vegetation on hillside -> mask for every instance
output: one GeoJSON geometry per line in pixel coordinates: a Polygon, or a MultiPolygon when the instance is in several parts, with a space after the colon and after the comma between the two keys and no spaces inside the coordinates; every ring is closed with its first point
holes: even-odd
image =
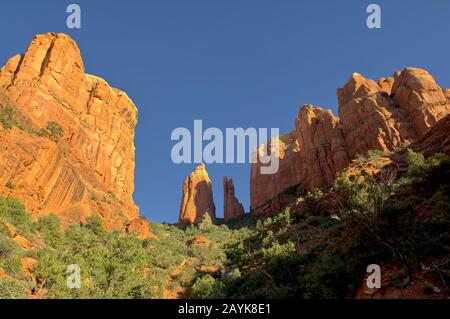
{"type": "Polygon", "coordinates": [[[0,123],[4,129],[9,130],[13,127],[16,127],[22,131],[32,135],[38,136],[45,137],[55,142],[57,142],[63,137],[64,133],[64,128],[59,124],[57,122],[51,121],[47,123],[46,127],[37,129],[24,124],[23,121],[20,121],[17,116],[14,107],[7,106],[0,108],[0,123]]]}
{"type": "MultiPolygon", "coordinates": [[[[345,298],[353,295],[361,284],[369,264],[395,263],[404,267],[406,274],[414,272],[431,258],[449,257],[450,196],[450,158],[438,153],[426,159],[421,155],[408,150],[408,169],[403,172],[387,170],[375,177],[340,175],[327,193],[317,190],[312,190],[274,217],[264,218],[248,215],[238,220],[213,225],[208,213],[200,224],[182,229],[166,224],[150,224],[150,230],[158,238],[141,241],[133,237],[116,232],[106,233],[99,218],[91,218],[81,225],[73,225],[62,231],[57,217],[50,215],[33,222],[21,203],[11,198],[0,198],[0,298],[20,298],[29,295],[31,290],[45,292],[41,297],[52,298],[152,298],[175,297],[199,298],[345,298]],[[78,264],[81,270],[81,289],[67,289],[67,266],[71,264],[78,264]],[[42,244],[24,251],[11,236],[7,225],[11,225],[31,242],[42,244]],[[24,256],[39,260],[33,272],[36,277],[34,282],[21,271],[21,260],[24,256]]],[[[449,263],[432,269],[434,277],[445,285],[449,283],[449,263]]]]}

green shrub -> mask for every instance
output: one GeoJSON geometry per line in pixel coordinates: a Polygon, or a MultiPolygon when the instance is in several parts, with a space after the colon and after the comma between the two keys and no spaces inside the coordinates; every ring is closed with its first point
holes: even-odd
{"type": "Polygon", "coordinates": [[[287,207],[283,212],[275,216],[274,221],[276,223],[280,223],[282,228],[286,228],[290,226],[292,224],[293,220],[293,218],[289,207],[287,207]]]}
{"type": "Polygon", "coordinates": [[[314,265],[299,278],[299,280],[301,287],[301,297],[308,299],[329,299],[344,298],[347,291],[347,285],[345,266],[344,261],[339,256],[328,253],[324,253],[314,265]]]}
{"type": "Polygon", "coordinates": [[[0,268],[8,274],[12,276],[16,276],[21,277],[20,266],[20,260],[21,250],[15,242],[7,237],[0,236],[0,268]]]}
{"type": "Polygon", "coordinates": [[[14,225],[20,232],[24,234],[28,233],[31,229],[33,224],[31,215],[26,211],[24,205],[17,199],[10,197],[5,198],[0,196],[0,221],[14,225]]]}
{"type": "Polygon", "coordinates": [[[101,235],[105,234],[106,232],[103,225],[103,220],[98,216],[89,216],[86,220],[84,227],[87,229],[91,230],[94,234],[101,235]]]}
{"type": "Polygon", "coordinates": [[[64,133],[64,128],[59,124],[53,121],[49,121],[51,122],[48,122],[46,127],[36,132],[37,135],[41,136],[46,137],[55,142],[57,142],[63,137],[64,133]]]}
{"type": "Polygon", "coordinates": [[[239,269],[237,268],[235,268],[232,270],[226,275],[225,280],[231,282],[229,281],[233,282],[237,281],[241,279],[242,275],[239,269]]]}
{"type": "Polygon", "coordinates": [[[206,211],[203,216],[201,221],[198,225],[198,228],[202,231],[206,231],[211,229],[214,225],[209,211],[206,211]]]}
{"type": "Polygon", "coordinates": [[[339,173],[334,183],[334,189],[338,191],[343,197],[350,195],[356,185],[351,182],[348,176],[344,173],[339,173]]]}
{"type": "Polygon", "coordinates": [[[389,156],[391,152],[379,150],[369,150],[368,153],[368,158],[372,159],[376,159],[382,157],[389,156]]]}
{"type": "Polygon", "coordinates": [[[276,258],[283,258],[292,254],[295,254],[296,252],[295,244],[292,242],[288,242],[284,244],[281,244],[277,242],[273,242],[271,247],[262,249],[262,253],[264,257],[269,259],[276,258]]]}
{"type": "Polygon", "coordinates": [[[47,216],[43,216],[39,218],[35,225],[36,230],[38,230],[44,237],[46,243],[53,247],[58,247],[62,245],[64,239],[64,235],[61,229],[59,218],[52,214],[47,216]]]}
{"type": "Polygon", "coordinates": [[[107,205],[111,205],[112,203],[113,202],[104,196],[101,198],[101,202],[107,204],[107,205]]]}
{"type": "Polygon", "coordinates": [[[336,182],[335,187],[339,192],[339,215],[346,225],[346,230],[349,240],[346,248],[348,259],[346,263],[356,265],[361,260],[374,259],[401,262],[413,268],[427,256],[445,254],[448,250],[449,237],[447,232],[450,222],[448,210],[450,195],[449,189],[450,171],[450,159],[446,156],[439,153],[427,158],[408,149],[408,168],[399,180],[394,180],[393,175],[385,174],[376,178],[368,177],[360,177],[350,181],[344,176],[340,176],[336,182]],[[430,217],[424,217],[422,210],[426,208],[431,212],[430,217]]]}
{"type": "Polygon", "coordinates": [[[215,279],[215,278],[208,274],[201,277],[197,279],[191,288],[191,293],[194,298],[205,299],[217,299],[224,298],[226,294],[225,291],[225,285],[221,282],[215,279]]]}
{"type": "Polygon", "coordinates": [[[315,227],[317,227],[322,226],[326,224],[326,221],[324,217],[320,216],[308,216],[305,220],[305,224],[315,227]]]}
{"type": "Polygon", "coordinates": [[[322,199],[324,195],[322,191],[321,190],[317,188],[310,191],[304,196],[304,201],[307,208],[310,214],[318,214],[319,212],[319,204],[322,199]]]}
{"type": "Polygon", "coordinates": [[[8,181],[5,185],[6,187],[12,190],[16,188],[15,184],[11,181],[8,181]]]}
{"type": "Polygon", "coordinates": [[[16,120],[14,118],[14,109],[11,107],[7,106],[0,109],[0,124],[7,130],[11,129],[13,126],[17,126],[18,124],[16,120]]]}
{"type": "Polygon", "coordinates": [[[24,282],[19,281],[12,279],[0,279],[0,299],[23,299],[27,298],[27,294],[31,288],[30,285],[24,282]]]}
{"type": "Polygon", "coordinates": [[[15,254],[18,250],[19,249],[16,243],[12,240],[7,237],[3,236],[0,236],[0,260],[5,260],[9,258],[15,254]]]}

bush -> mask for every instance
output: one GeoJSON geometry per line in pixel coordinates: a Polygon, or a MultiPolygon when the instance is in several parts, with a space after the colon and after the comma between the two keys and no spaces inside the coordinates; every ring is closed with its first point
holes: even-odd
{"type": "Polygon", "coordinates": [[[57,142],[63,137],[64,133],[64,129],[62,126],[55,122],[51,121],[52,122],[48,122],[46,127],[42,129],[40,129],[37,133],[37,135],[45,137],[47,137],[51,140],[55,142],[57,142]]]}
{"type": "Polygon", "coordinates": [[[319,212],[319,204],[324,195],[322,191],[321,190],[317,188],[310,191],[305,195],[304,200],[306,206],[310,214],[318,214],[319,212]]]}
{"type": "Polygon", "coordinates": [[[267,248],[263,248],[262,251],[264,258],[272,259],[273,258],[283,258],[292,254],[295,254],[296,252],[295,244],[292,242],[288,242],[284,244],[281,244],[277,242],[274,242],[271,247],[267,248]]]}
{"type": "Polygon", "coordinates": [[[5,223],[9,223],[15,226],[20,232],[24,233],[28,233],[31,229],[33,224],[31,215],[26,211],[24,205],[18,200],[14,198],[10,197],[5,198],[0,196],[0,221],[5,223]]]}
{"type": "Polygon", "coordinates": [[[60,226],[60,222],[58,217],[54,215],[50,215],[48,216],[44,216],[39,218],[35,225],[36,230],[37,230],[43,234],[46,243],[54,247],[58,247],[63,244],[64,236],[60,226]]]}
{"type": "Polygon", "coordinates": [[[214,225],[210,214],[209,211],[206,211],[203,216],[201,221],[198,226],[198,227],[201,231],[205,231],[211,229],[214,225]]]}
{"type": "Polygon", "coordinates": [[[0,260],[4,260],[8,259],[12,256],[18,251],[18,247],[16,243],[12,240],[6,237],[2,236],[0,236],[0,260]]]}
{"type": "Polygon", "coordinates": [[[100,217],[96,216],[89,216],[86,220],[84,227],[87,229],[91,230],[94,234],[98,235],[102,235],[106,233],[106,231],[104,228],[103,221],[100,217]]]}
{"type": "Polygon", "coordinates": [[[241,280],[242,275],[239,269],[237,268],[235,268],[229,272],[225,277],[226,281],[229,281],[234,282],[239,280],[240,278],[241,280]]]}
{"type": "Polygon", "coordinates": [[[39,250],[37,258],[39,262],[34,271],[49,291],[49,296],[57,298],[147,298],[152,295],[149,282],[145,280],[145,274],[144,270],[147,260],[142,242],[130,236],[125,236],[118,233],[108,233],[100,231],[98,221],[89,222],[88,227],[71,226],[66,232],[64,246],[56,250],[47,248],[39,250]],[[82,284],[81,289],[68,290],[66,283],[67,276],[66,271],[69,264],[76,264],[80,266],[82,284]]]}
{"type": "Polygon", "coordinates": [[[7,130],[11,129],[13,126],[17,126],[18,124],[16,120],[14,118],[14,109],[11,107],[7,106],[1,109],[0,110],[0,124],[7,130]]]}
{"type": "Polygon", "coordinates": [[[8,181],[5,185],[6,187],[12,190],[16,188],[15,184],[11,181],[8,181]]]}
{"type": "Polygon", "coordinates": [[[201,277],[197,279],[191,288],[191,293],[194,298],[205,299],[218,299],[226,297],[225,289],[225,285],[208,274],[201,277]]]}
{"type": "Polygon", "coordinates": [[[376,159],[382,157],[389,156],[391,152],[379,150],[369,150],[368,153],[368,158],[372,159],[376,159]]]}
{"type": "Polygon", "coordinates": [[[25,283],[12,279],[0,279],[0,299],[23,299],[27,298],[27,294],[30,289],[29,285],[25,283]]]}
{"type": "Polygon", "coordinates": [[[306,272],[299,279],[301,286],[301,297],[308,299],[332,299],[345,297],[347,287],[346,286],[346,274],[344,261],[338,256],[328,253],[324,253],[314,265],[306,272]]]}
{"type": "Polygon", "coordinates": [[[439,153],[427,158],[408,149],[408,168],[399,180],[393,179],[394,175],[387,173],[376,178],[370,177],[360,177],[351,182],[344,176],[340,176],[336,182],[335,187],[339,192],[339,216],[346,224],[346,232],[348,236],[346,251],[348,265],[357,265],[359,260],[366,260],[375,258],[379,260],[400,262],[414,268],[427,256],[435,256],[447,253],[449,244],[448,231],[450,224],[450,216],[448,212],[450,195],[449,189],[450,171],[450,159],[446,156],[439,153]]]}
{"type": "Polygon", "coordinates": [[[12,240],[6,237],[0,235],[0,268],[7,273],[12,276],[20,276],[20,255],[21,251],[17,244],[12,240]]]}
{"type": "Polygon", "coordinates": [[[287,207],[283,212],[275,216],[274,221],[274,222],[279,223],[280,223],[282,228],[285,228],[289,227],[292,223],[293,222],[293,218],[289,207],[287,207]]]}
{"type": "Polygon", "coordinates": [[[442,186],[446,187],[448,179],[450,176],[450,158],[444,154],[436,153],[425,159],[422,154],[413,152],[412,150],[408,149],[407,157],[408,167],[406,172],[398,182],[398,190],[401,191],[401,188],[407,187],[411,187],[415,188],[415,191],[426,190],[435,190],[437,186],[441,187],[442,186]],[[421,187],[421,189],[417,189],[416,187],[421,187]]]}

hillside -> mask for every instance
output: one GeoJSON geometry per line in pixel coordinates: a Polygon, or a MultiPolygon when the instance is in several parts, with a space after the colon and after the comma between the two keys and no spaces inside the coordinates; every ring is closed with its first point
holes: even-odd
{"type": "Polygon", "coordinates": [[[2,298],[30,297],[35,298],[254,298],[449,298],[448,286],[450,271],[449,254],[450,198],[450,157],[437,153],[426,159],[419,153],[407,149],[403,170],[393,170],[391,155],[373,151],[369,157],[354,161],[347,171],[338,177],[332,188],[325,192],[316,189],[299,198],[274,217],[261,217],[250,215],[219,225],[214,226],[208,214],[198,225],[192,225],[184,229],[162,224],[150,224],[150,229],[157,237],[142,241],[130,235],[105,232],[100,219],[92,218],[83,225],[74,225],[62,232],[57,216],[42,217],[34,223],[21,204],[13,199],[0,198],[0,246],[1,260],[0,281],[2,298]],[[383,271],[383,289],[367,289],[364,282],[365,268],[370,263],[381,264],[383,271]],[[79,263],[82,273],[82,289],[66,289],[65,265],[79,263]]]}

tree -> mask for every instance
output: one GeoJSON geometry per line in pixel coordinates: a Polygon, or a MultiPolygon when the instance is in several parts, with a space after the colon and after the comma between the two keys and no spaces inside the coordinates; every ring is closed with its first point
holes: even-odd
{"type": "Polygon", "coordinates": [[[201,221],[198,226],[200,230],[204,231],[210,229],[214,226],[209,210],[207,210],[204,214],[201,221]]]}
{"type": "Polygon", "coordinates": [[[1,109],[0,110],[0,124],[7,130],[11,129],[12,127],[17,125],[17,123],[14,119],[14,110],[12,107],[8,106],[1,109]]]}
{"type": "Polygon", "coordinates": [[[224,298],[226,294],[225,291],[225,285],[221,282],[215,279],[209,274],[198,278],[192,287],[191,292],[194,298],[207,299],[217,299],[224,298]]]}
{"type": "Polygon", "coordinates": [[[60,140],[63,136],[64,134],[64,130],[62,126],[55,122],[51,121],[50,123],[49,121],[46,127],[46,131],[48,132],[48,137],[52,140],[56,142],[60,140]]]}

